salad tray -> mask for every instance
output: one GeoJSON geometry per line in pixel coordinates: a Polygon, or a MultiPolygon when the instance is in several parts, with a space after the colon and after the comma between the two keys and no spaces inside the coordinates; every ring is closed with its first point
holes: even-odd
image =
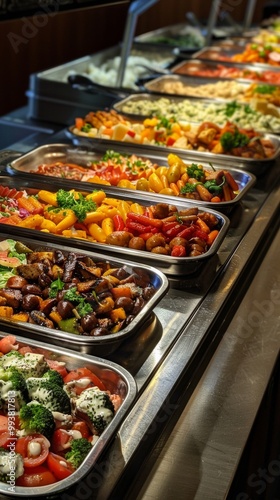
{"type": "MultiPolygon", "coordinates": [[[[93,162],[100,161],[107,149],[97,148],[77,147],[66,144],[48,144],[39,147],[31,151],[8,163],[7,170],[11,175],[17,175],[26,177],[27,179],[31,177],[39,183],[44,175],[37,173],[38,166],[52,164],[59,161],[65,163],[76,164],[89,168],[93,162]]],[[[233,164],[226,167],[231,173],[239,186],[239,191],[235,198],[229,201],[213,202],[209,202],[198,200],[187,199],[187,203],[194,203],[198,206],[208,206],[223,213],[227,213],[242,200],[244,196],[254,184],[256,180],[255,174],[236,168],[233,164]]],[[[158,165],[163,166],[168,165],[167,154],[158,154],[149,151],[141,150],[140,151],[137,146],[130,151],[140,158],[149,160],[158,165]]],[[[70,180],[64,174],[62,166],[61,169],[61,178],[66,186],[77,188],[87,184],[89,188],[96,189],[100,189],[100,185],[93,182],[70,180]]],[[[117,197],[123,188],[112,186],[106,186],[106,192],[112,196],[117,197]]],[[[163,195],[156,193],[150,193],[151,200],[166,201],[168,195],[163,195]]],[[[212,170],[208,162],[199,162],[207,170],[212,170]]],[[[220,165],[212,165],[218,171],[224,168],[220,165]]],[[[123,151],[126,156],[129,151],[123,147],[118,151],[123,151]]],[[[178,198],[181,202],[184,198],[182,196],[178,198]]],[[[146,197],[150,194],[145,192],[146,197]]],[[[49,173],[47,179],[51,177],[49,173]]]]}
{"type": "MultiPolygon", "coordinates": [[[[160,271],[149,266],[138,263],[130,262],[126,262],[120,258],[110,257],[104,257],[99,254],[68,246],[64,239],[64,245],[55,243],[55,239],[48,235],[48,244],[39,237],[35,239],[20,237],[12,237],[13,228],[6,226],[10,234],[10,239],[17,241],[24,245],[33,252],[49,252],[60,251],[65,256],[77,255],[86,257],[90,257],[97,267],[110,266],[110,269],[120,268],[124,270],[127,276],[138,275],[148,276],[149,282],[155,291],[148,300],[143,301],[143,306],[139,312],[132,318],[131,322],[115,333],[110,332],[105,335],[91,336],[87,334],[71,333],[60,329],[43,326],[29,322],[20,322],[16,323],[8,318],[0,317],[0,323],[3,328],[9,324],[11,329],[12,328],[27,332],[29,337],[49,342],[56,345],[62,346],[66,344],[70,348],[76,351],[88,353],[97,355],[106,356],[112,352],[125,340],[131,336],[142,327],[143,324],[148,321],[156,304],[160,301],[167,291],[169,286],[168,281],[164,274],[160,271]]],[[[3,223],[0,228],[0,244],[8,238],[7,234],[3,234],[4,226],[3,223]]],[[[81,278],[81,283],[89,282],[89,278],[81,278]]]]}
{"type": "MultiPolygon", "coordinates": [[[[218,249],[226,235],[229,225],[229,221],[227,217],[221,213],[213,209],[207,208],[207,212],[215,217],[217,222],[216,228],[219,232],[213,243],[205,252],[199,255],[193,256],[180,257],[155,253],[148,251],[131,248],[118,244],[110,244],[93,242],[86,239],[77,237],[71,231],[71,246],[84,250],[96,252],[103,256],[117,257],[122,260],[125,251],[125,260],[141,263],[144,265],[153,266],[160,271],[170,275],[176,275],[180,274],[185,276],[193,273],[204,263],[211,257],[216,254],[218,249]]],[[[24,190],[29,194],[35,195],[42,189],[54,193],[59,189],[65,189],[65,182],[56,180],[56,188],[55,190],[51,179],[39,183],[29,178],[28,179],[17,176],[0,176],[0,185],[8,187],[20,191],[24,190]]],[[[36,232],[40,237],[40,241],[66,246],[69,240],[69,237],[42,231],[5,223],[0,224],[0,229],[3,234],[9,234],[13,237],[25,237],[36,238],[36,232]]],[[[156,203],[151,201],[151,196],[139,191],[136,196],[133,192],[133,203],[138,203],[145,207],[150,207],[156,203]]],[[[175,200],[170,198],[170,203],[177,211],[190,209],[194,210],[194,204],[181,199],[175,200]]],[[[122,200],[131,203],[131,193],[124,190],[119,190],[117,200],[122,200]]],[[[92,186],[85,185],[82,190],[85,194],[93,192],[92,186]]],[[[205,212],[205,207],[201,207],[198,211],[198,214],[205,212]]],[[[102,192],[107,193],[106,186],[102,186],[102,192]]]]}
{"type": "MultiPolygon", "coordinates": [[[[94,372],[101,380],[109,391],[120,396],[122,400],[120,407],[111,421],[97,441],[81,466],[69,476],[55,483],[49,485],[32,487],[14,486],[1,482],[0,485],[0,494],[8,497],[27,498],[31,496],[40,497],[42,496],[47,497],[59,494],[74,485],[77,485],[94,466],[99,458],[112,440],[116,435],[123,420],[126,416],[135,399],[137,392],[136,384],[133,378],[127,370],[115,363],[101,358],[74,352],[64,347],[57,347],[55,346],[47,347],[46,344],[30,338],[27,330],[16,327],[13,332],[17,337],[19,348],[30,347],[46,357],[55,361],[65,363],[67,370],[75,370],[79,368],[86,367],[94,372]],[[23,332],[27,333],[26,337],[22,336],[23,332]]],[[[6,333],[2,330],[0,333],[0,341],[6,337],[6,333]]]]}

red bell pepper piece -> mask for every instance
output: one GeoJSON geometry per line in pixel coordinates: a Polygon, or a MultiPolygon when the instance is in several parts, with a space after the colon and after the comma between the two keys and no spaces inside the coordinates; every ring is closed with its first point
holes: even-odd
{"type": "Polygon", "coordinates": [[[192,237],[197,237],[206,241],[207,243],[208,239],[208,234],[205,232],[199,229],[196,229],[193,234],[192,237]]]}
{"type": "Polygon", "coordinates": [[[114,215],[113,218],[113,222],[115,231],[123,231],[125,226],[125,223],[123,219],[120,215],[114,215]]]}

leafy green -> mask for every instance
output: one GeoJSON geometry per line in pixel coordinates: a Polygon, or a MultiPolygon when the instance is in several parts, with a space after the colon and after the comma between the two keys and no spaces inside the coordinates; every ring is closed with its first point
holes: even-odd
{"type": "Polygon", "coordinates": [[[192,163],[191,165],[187,166],[187,167],[186,171],[189,177],[197,179],[199,181],[201,181],[204,177],[205,176],[203,167],[199,165],[192,163]]]}
{"type": "Polygon", "coordinates": [[[93,310],[92,306],[88,303],[87,304],[86,299],[81,296],[77,291],[76,287],[73,287],[68,290],[67,291],[64,296],[65,299],[78,304],[76,308],[76,310],[80,317],[82,317],[89,313],[93,311],[93,310]]]}
{"type": "Polygon", "coordinates": [[[276,90],[276,86],[265,84],[261,85],[257,85],[253,92],[255,93],[264,94],[271,94],[276,90]]]}
{"type": "Polygon", "coordinates": [[[71,209],[75,214],[79,221],[83,221],[86,218],[87,212],[94,211],[96,210],[96,203],[91,200],[87,200],[81,193],[76,193],[76,196],[74,193],[60,189],[59,189],[57,193],[57,202],[60,208],[71,209]]]}
{"type": "Polygon", "coordinates": [[[180,192],[183,194],[192,193],[196,191],[196,184],[194,184],[186,183],[185,186],[182,187],[180,192]]]}
{"type": "Polygon", "coordinates": [[[224,150],[227,151],[232,150],[233,148],[246,146],[249,142],[249,138],[248,136],[237,131],[234,131],[234,133],[230,132],[226,132],[221,136],[220,141],[224,150]]]}
{"type": "Polygon", "coordinates": [[[50,286],[50,290],[49,295],[50,298],[55,298],[58,292],[62,290],[63,290],[64,286],[64,282],[58,276],[57,280],[53,281],[50,286]]]}

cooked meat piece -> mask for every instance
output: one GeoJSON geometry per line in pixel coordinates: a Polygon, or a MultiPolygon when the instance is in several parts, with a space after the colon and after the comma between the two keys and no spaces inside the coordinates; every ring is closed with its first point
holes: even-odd
{"type": "Polygon", "coordinates": [[[37,281],[39,277],[44,271],[44,267],[42,263],[34,263],[32,264],[23,264],[17,267],[17,273],[24,278],[28,280],[37,281]]]}

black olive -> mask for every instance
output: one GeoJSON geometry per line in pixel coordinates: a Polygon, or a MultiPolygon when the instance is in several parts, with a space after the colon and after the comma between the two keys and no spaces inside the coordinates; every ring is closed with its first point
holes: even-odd
{"type": "Polygon", "coordinates": [[[132,313],[133,315],[137,315],[141,310],[145,304],[145,302],[143,298],[141,297],[137,297],[135,301],[134,307],[132,313]]]}
{"type": "Polygon", "coordinates": [[[146,301],[150,300],[155,293],[155,288],[151,285],[144,287],[142,295],[145,301],[146,301]]]}

